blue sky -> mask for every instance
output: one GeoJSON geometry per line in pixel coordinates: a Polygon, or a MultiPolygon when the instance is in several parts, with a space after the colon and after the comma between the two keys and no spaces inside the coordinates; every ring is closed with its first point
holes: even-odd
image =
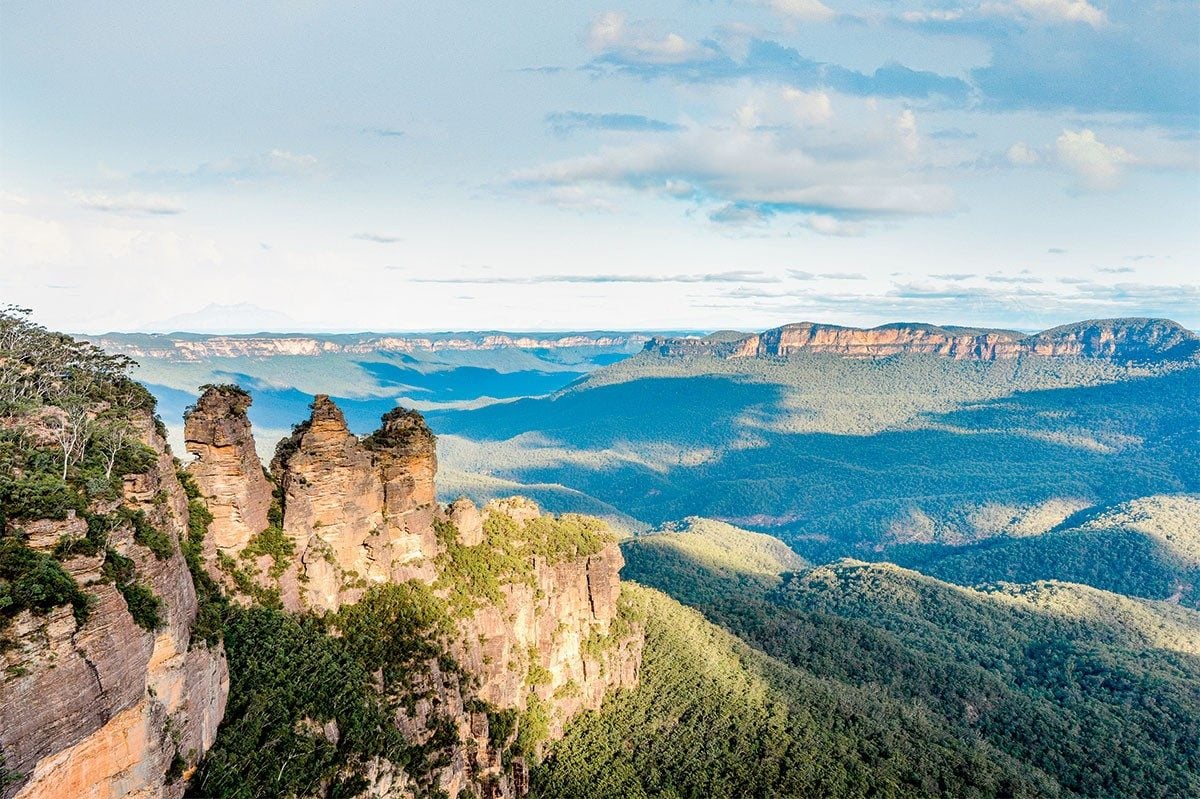
{"type": "Polygon", "coordinates": [[[922,3],[799,0],[696,0],[692,2],[433,4],[294,2],[174,4],[149,10],[145,3],[5,3],[0,15],[0,299],[31,306],[46,324],[71,330],[134,329],[247,315],[242,303],[259,307],[272,328],[357,330],[762,328],[799,319],[870,325],[896,319],[1038,328],[1076,319],[1123,315],[1167,316],[1200,328],[1200,3],[1082,0],[952,0],[922,3]]]}

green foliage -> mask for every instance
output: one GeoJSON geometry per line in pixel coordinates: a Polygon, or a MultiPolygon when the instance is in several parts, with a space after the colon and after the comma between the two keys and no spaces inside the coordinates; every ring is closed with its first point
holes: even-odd
{"type": "Polygon", "coordinates": [[[386,691],[409,687],[413,676],[420,673],[422,664],[432,659],[439,659],[446,671],[457,671],[457,666],[444,653],[438,641],[452,631],[444,603],[424,584],[413,581],[398,584],[389,583],[374,587],[357,603],[340,609],[328,618],[329,624],[340,632],[346,650],[370,672],[381,671],[386,691]]]}
{"type": "Polygon", "coordinates": [[[550,671],[540,664],[541,656],[537,646],[530,646],[527,653],[528,665],[526,675],[526,685],[530,687],[535,687],[543,685],[547,685],[552,682],[553,676],[550,671]]]}
{"type": "Polygon", "coordinates": [[[301,441],[304,435],[311,427],[311,419],[307,419],[295,424],[292,428],[290,435],[284,437],[277,443],[271,469],[281,469],[285,467],[290,459],[299,449],[301,441]]]}
{"type": "Polygon", "coordinates": [[[4,754],[0,751],[0,790],[20,782],[24,775],[21,773],[7,768],[4,754]]]}
{"type": "Polygon", "coordinates": [[[457,529],[450,521],[434,520],[435,531],[445,551],[438,557],[439,577],[435,587],[446,592],[452,612],[459,617],[468,616],[484,604],[496,604],[502,600],[501,590],[504,585],[521,582],[531,583],[533,576],[533,557],[539,557],[551,564],[595,554],[614,539],[602,520],[570,513],[559,517],[541,516],[521,524],[502,511],[491,510],[484,521],[484,541],[477,546],[465,546],[460,542],[457,529]]]}
{"type": "Polygon", "coordinates": [[[454,616],[467,617],[484,604],[498,604],[502,599],[501,588],[504,584],[531,579],[532,574],[530,561],[519,548],[519,527],[510,517],[493,513],[485,523],[485,539],[482,544],[468,547],[460,543],[457,528],[449,521],[435,520],[435,531],[445,551],[438,557],[439,575],[434,588],[447,592],[447,600],[454,616]]]}
{"type": "Polygon", "coordinates": [[[1200,585],[1200,569],[1182,564],[1154,540],[1136,531],[1119,529],[1057,531],[1030,538],[993,540],[956,548],[913,547],[892,553],[896,562],[961,585],[972,585],[996,581],[1026,583],[1050,579],[1084,584],[1131,596],[1164,599],[1176,594],[1182,605],[1200,607],[1200,595],[1194,587],[1200,585]]]}
{"type": "Polygon", "coordinates": [[[0,415],[18,413],[40,405],[60,405],[66,397],[76,397],[87,402],[114,403],[126,408],[153,412],[154,399],[146,389],[129,378],[126,373],[137,364],[126,356],[109,354],[93,344],[76,340],[67,335],[50,331],[30,320],[31,310],[11,305],[0,307],[0,415]]]}
{"type": "Polygon", "coordinates": [[[26,438],[20,429],[0,429],[0,526],[22,520],[51,519],[65,519],[70,511],[81,513],[86,509],[87,501],[78,484],[73,485],[61,476],[59,455],[26,438]]]}
{"type": "Polygon", "coordinates": [[[276,609],[256,607],[234,611],[226,627],[225,642],[229,660],[231,687],[226,714],[215,743],[189,784],[188,795],[207,797],[284,797],[314,795],[354,795],[371,758],[381,757],[404,769],[420,783],[430,774],[431,761],[455,736],[447,728],[422,747],[409,744],[397,726],[391,707],[412,697],[405,687],[428,657],[445,660],[434,639],[446,618],[425,586],[403,584],[382,586],[369,592],[359,604],[342,609],[327,619],[291,615],[276,609]],[[385,692],[377,691],[372,675],[379,669],[385,674],[385,692]],[[337,735],[323,734],[333,721],[337,735]]]}
{"type": "Polygon", "coordinates": [[[1018,764],[975,739],[958,740],[918,705],[906,705],[876,693],[829,683],[770,660],[660,593],[627,583],[623,589],[646,622],[646,643],[639,686],[608,698],[599,713],[581,716],[568,727],[566,738],[548,747],[543,764],[532,773],[533,796],[611,798],[665,796],[693,799],[748,797],[1043,797],[1059,795],[1054,785],[1038,775],[1023,775],[1018,764]]]}
{"type": "Polygon", "coordinates": [[[125,601],[129,611],[135,623],[147,630],[153,631],[158,629],[164,624],[160,614],[161,608],[161,601],[147,585],[136,581],[131,581],[117,586],[125,601]]]}
{"type": "Polygon", "coordinates": [[[122,555],[112,548],[108,548],[101,570],[102,578],[114,584],[122,596],[135,623],[147,630],[153,631],[161,627],[163,621],[160,614],[161,601],[152,590],[137,579],[135,564],[131,559],[122,555]]]}
{"type": "Polygon", "coordinates": [[[134,528],[134,540],[139,544],[148,548],[160,560],[168,558],[174,553],[175,547],[174,542],[169,535],[152,525],[143,511],[139,509],[135,510],[124,507],[118,511],[134,528]]]}
{"type": "Polygon", "coordinates": [[[224,395],[250,400],[250,394],[238,385],[233,383],[205,383],[199,387],[199,392],[203,394],[211,390],[224,395]]]}
{"type": "Polygon", "coordinates": [[[550,564],[554,564],[597,554],[607,544],[615,540],[604,521],[593,517],[576,514],[564,514],[560,516],[543,515],[527,521],[522,532],[523,536],[530,544],[530,551],[550,564]]]}
{"type": "Polygon", "coordinates": [[[203,499],[201,491],[194,478],[182,465],[177,458],[174,461],[176,469],[176,475],[184,491],[186,497],[189,501],[203,499]]]}
{"type": "Polygon", "coordinates": [[[865,360],[813,356],[778,362],[632,358],[554,397],[426,414],[448,446],[446,465],[523,483],[566,486],[653,524],[696,514],[772,532],[810,560],[825,561],[841,556],[886,559],[888,547],[906,540],[971,541],[986,533],[974,519],[989,504],[1025,508],[1060,499],[1096,505],[1155,493],[1199,492],[1200,368],[1150,370],[1120,367],[1098,360],[1032,357],[988,364],[918,356],[865,360]],[[911,525],[914,512],[931,520],[928,531],[911,525]]]}
{"type": "MultiPolygon", "coordinates": [[[[665,546],[670,540],[652,536],[625,542],[626,577],[651,582],[693,606],[787,666],[846,690],[871,690],[879,699],[918,705],[946,734],[964,742],[978,739],[1016,763],[1027,779],[1047,774],[1067,793],[1091,796],[1161,796],[1193,794],[1200,785],[1200,660],[1192,650],[1168,651],[1148,647],[1147,635],[1158,635],[1168,622],[1153,617],[1150,607],[1128,599],[1118,607],[1099,592],[1068,614],[1069,605],[1037,606],[1002,591],[985,594],[953,587],[889,565],[841,564],[800,572],[784,580],[749,580],[705,567],[687,549],[665,546]],[[1119,625],[1095,610],[1101,601],[1127,615],[1119,625]]],[[[1177,623],[1200,639],[1200,621],[1181,612],[1177,623]]],[[[1060,586],[1056,596],[1078,595],[1087,589],[1060,586]]]]}
{"type": "Polygon", "coordinates": [[[498,751],[505,750],[513,737],[517,727],[519,715],[519,711],[513,707],[502,710],[489,709],[487,712],[489,740],[490,745],[498,751]]]}
{"type": "Polygon", "coordinates": [[[193,479],[185,470],[179,469],[178,475],[188,498],[188,532],[181,546],[195,589],[197,600],[197,614],[191,630],[192,641],[198,641],[212,647],[222,640],[225,621],[231,611],[230,602],[216,581],[209,575],[202,562],[203,542],[213,518],[211,513],[207,508],[193,479]]]}
{"type": "Polygon", "coordinates": [[[527,706],[519,715],[517,725],[517,734],[513,747],[514,753],[535,759],[539,756],[543,744],[549,738],[549,707],[535,692],[530,692],[527,699],[527,706]]]}
{"type": "Polygon", "coordinates": [[[287,568],[295,554],[295,546],[293,541],[285,534],[281,528],[273,525],[251,537],[246,546],[239,554],[240,558],[249,559],[268,554],[272,559],[272,565],[268,573],[272,579],[278,579],[287,568]]]}
{"type": "Polygon", "coordinates": [[[57,475],[47,474],[34,474],[26,476],[6,475],[0,478],[0,506],[4,517],[9,520],[64,519],[70,511],[82,512],[86,505],[82,497],[57,475]]]}
{"type": "Polygon", "coordinates": [[[81,625],[86,621],[93,601],[90,595],[84,593],[75,581],[54,558],[28,547],[14,535],[2,535],[0,539],[0,627],[6,626],[9,620],[26,608],[41,614],[54,607],[68,604],[72,606],[77,624],[81,625]]]}
{"type": "Polygon", "coordinates": [[[223,552],[217,551],[217,565],[220,570],[231,578],[239,592],[263,607],[278,608],[282,607],[281,593],[278,587],[268,587],[261,585],[257,579],[258,571],[254,564],[249,562],[239,563],[237,559],[223,552]]]}

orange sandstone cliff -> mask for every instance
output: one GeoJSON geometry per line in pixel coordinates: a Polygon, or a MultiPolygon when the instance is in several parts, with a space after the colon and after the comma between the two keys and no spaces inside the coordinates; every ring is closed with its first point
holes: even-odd
{"type": "Polygon", "coordinates": [[[726,336],[702,338],[655,338],[646,343],[645,350],[666,357],[707,356],[731,359],[744,358],[782,358],[805,354],[830,354],[854,358],[873,358],[915,354],[940,356],[961,360],[1000,360],[1028,356],[1101,358],[1121,362],[1151,362],[1167,360],[1193,360],[1200,355],[1200,337],[1172,321],[1157,319],[1114,319],[1079,322],[1030,335],[1014,331],[981,329],[911,323],[896,323],[865,329],[807,322],[792,324],[736,338],[726,336]]]}

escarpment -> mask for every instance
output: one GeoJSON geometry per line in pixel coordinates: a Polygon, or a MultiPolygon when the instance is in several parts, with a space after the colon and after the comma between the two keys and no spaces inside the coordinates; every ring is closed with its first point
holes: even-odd
{"type": "Polygon", "coordinates": [[[0,483],[0,653],[0,794],[7,799],[76,799],[80,797],[177,797],[183,795],[186,778],[214,741],[229,687],[225,652],[218,638],[206,639],[197,621],[199,601],[185,556],[190,506],[171,455],[152,415],[152,399],[123,380],[116,386],[89,387],[92,393],[127,393],[126,399],[57,395],[46,397],[33,410],[0,414],[2,474],[0,483]],[[79,433],[79,447],[61,448],[64,425],[79,433]]]}
{"type": "Polygon", "coordinates": [[[1005,360],[1025,356],[1098,358],[1124,363],[1195,360],[1200,354],[1200,337],[1174,322],[1163,319],[1112,319],[1081,322],[1029,335],[1020,332],[908,323],[896,323],[865,329],[807,322],[791,324],[731,340],[727,338],[654,338],[645,345],[646,350],[665,357],[708,356],[731,359],[744,358],[783,358],[803,354],[830,354],[854,358],[876,358],[909,354],[932,355],[961,360],[1005,360]]]}
{"type": "MultiPolygon", "coordinates": [[[[341,410],[326,396],[315,397],[310,416],[280,443],[271,465],[274,499],[262,530],[253,532],[241,549],[210,553],[209,567],[244,604],[275,605],[298,617],[323,617],[354,647],[353,635],[364,626],[344,627],[344,620],[381,606],[401,586],[427,598],[416,605],[438,622],[408,643],[372,644],[371,650],[429,649],[397,671],[394,663],[370,661],[382,676],[375,686],[406,741],[429,759],[423,767],[371,752],[347,754],[338,779],[358,779],[371,796],[414,796],[435,788],[451,796],[520,796],[528,789],[524,764],[579,711],[597,708],[611,690],[637,682],[643,636],[638,623],[621,612],[619,576],[621,553],[601,521],[579,516],[547,517],[531,501],[515,498],[478,507],[463,498],[444,508],[435,500],[436,441],[419,413],[398,408],[384,415],[378,431],[361,439],[350,432],[341,410]]],[[[201,496],[229,508],[240,494],[228,490],[230,456],[214,443],[215,434],[236,431],[239,470],[261,476],[246,416],[247,403],[224,401],[213,386],[195,406],[187,420],[189,448],[198,456],[189,469],[201,496]]],[[[244,516],[213,509],[209,531],[214,541],[237,541],[244,516]]],[[[201,775],[200,794],[228,778],[215,771],[201,775]]],[[[328,745],[343,747],[340,737],[322,732],[328,745]]],[[[337,723],[337,717],[312,719],[317,726],[337,723]]],[[[379,634],[393,636],[395,628],[382,625],[379,634]]]]}

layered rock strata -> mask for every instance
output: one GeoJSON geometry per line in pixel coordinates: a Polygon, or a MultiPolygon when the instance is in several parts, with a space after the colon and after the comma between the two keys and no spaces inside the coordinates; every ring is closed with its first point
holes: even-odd
{"type": "Polygon", "coordinates": [[[1114,319],[1083,322],[1028,335],[1021,332],[899,323],[864,329],[806,322],[791,324],[736,339],[654,338],[644,348],[664,357],[709,356],[723,358],[779,358],[808,353],[831,354],[854,358],[876,358],[906,354],[934,355],[961,360],[1000,360],[1028,356],[1100,358],[1123,362],[1170,360],[1194,360],[1200,352],[1200,338],[1171,320],[1143,319],[1114,319]]]}
{"type": "MultiPolygon", "coordinates": [[[[214,741],[230,685],[223,647],[192,639],[198,599],[179,544],[187,528],[188,504],[172,459],[148,412],[135,418],[136,437],[155,454],[149,470],[125,476],[123,499],[94,502],[88,510],[93,515],[111,515],[121,506],[144,513],[145,522],[166,535],[169,552],[162,558],[135,540],[135,527],[128,521],[108,531],[106,546],[131,562],[138,581],[158,597],[160,626],[150,631],[136,624],[123,595],[101,572],[107,552],[62,557],[63,568],[93,597],[90,613],[80,625],[67,604],[41,614],[23,610],[0,633],[0,663],[4,667],[0,691],[0,749],[5,755],[4,769],[22,775],[0,793],[7,799],[116,799],[120,797],[180,797],[187,775],[214,741]]],[[[87,523],[72,510],[64,520],[33,520],[19,524],[28,547],[48,553],[63,539],[81,539],[87,532],[87,523]]]]}

